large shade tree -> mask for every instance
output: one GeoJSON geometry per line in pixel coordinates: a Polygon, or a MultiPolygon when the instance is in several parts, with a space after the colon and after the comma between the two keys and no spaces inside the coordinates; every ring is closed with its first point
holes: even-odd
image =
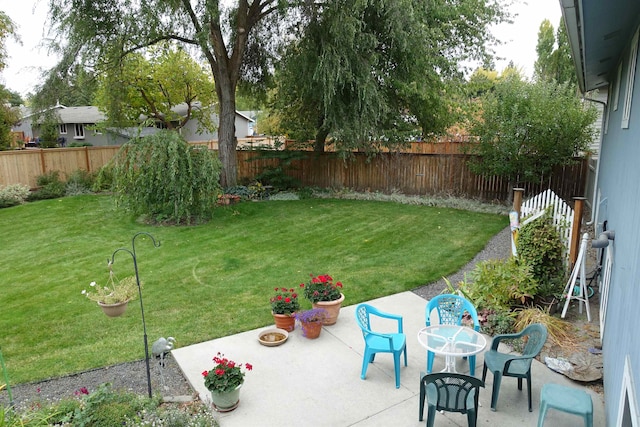
{"type": "Polygon", "coordinates": [[[209,74],[190,56],[183,50],[164,47],[159,50],[153,49],[145,55],[137,52],[129,54],[121,59],[120,66],[100,76],[96,99],[96,105],[106,112],[108,126],[126,127],[139,125],[142,117],[156,123],[161,123],[165,129],[181,129],[190,119],[196,119],[203,129],[213,130],[211,107],[214,103],[215,95],[213,82],[209,74]],[[113,90],[114,86],[121,90],[113,90]]]}
{"type": "MultiPolygon", "coordinates": [[[[17,112],[9,106],[14,95],[2,85],[0,83],[0,151],[10,147],[12,140],[11,127],[19,118],[17,112]]],[[[0,11],[0,73],[5,67],[8,59],[6,49],[6,40],[11,37],[19,40],[16,33],[16,28],[15,24],[4,12],[0,11]]]]}
{"type": "Polygon", "coordinates": [[[476,115],[470,127],[470,133],[478,138],[478,143],[470,146],[471,152],[478,155],[470,164],[473,171],[480,174],[507,178],[509,189],[528,182],[535,182],[548,173],[556,166],[570,164],[574,157],[586,149],[593,136],[592,125],[596,116],[595,110],[589,106],[585,106],[575,95],[574,89],[567,83],[560,85],[553,81],[543,80],[531,83],[521,80],[516,74],[499,79],[493,90],[480,98],[480,114],[476,115]]]}
{"type": "Polygon", "coordinates": [[[537,45],[536,48],[537,58],[534,64],[534,77],[538,80],[554,80],[559,84],[568,83],[577,87],[577,77],[573,63],[572,56],[564,23],[561,21],[555,33],[552,24],[547,20],[543,20],[539,28],[537,45]]]}
{"type": "Polygon", "coordinates": [[[248,80],[259,81],[266,70],[266,58],[270,50],[264,41],[266,36],[278,35],[277,24],[290,2],[282,0],[239,1],[227,3],[214,0],[147,0],[143,1],[121,0],[50,0],[52,30],[58,35],[61,62],[53,71],[58,72],[78,62],[101,70],[116,66],[125,55],[154,45],[171,41],[190,47],[208,62],[214,79],[219,111],[219,155],[223,165],[221,180],[223,186],[235,185],[237,172],[235,132],[234,128],[236,87],[243,76],[248,80]]]}
{"type": "Polygon", "coordinates": [[[493,39],[488,30],[489,24],[501,21],[505,16],[496,3],[483,1],[409,0],[391,1],[345,1],[325,2],[322,13],[309,13],[303,16],[306,25],[300,27],[295,42],[290,44],[278,73],[278,89],[274,105],[284,132],[298,140],[315,140],[315,151],[323,151],[326,138],[330,135],[339,150],[372,150],[379,144],[392,146],[420,133],[424,135],[441,133],[455,120],[451,103],[451,83],[460,79],[463,61],[477,60],[487,62],[489,56],[485,48],[493,39]]]}

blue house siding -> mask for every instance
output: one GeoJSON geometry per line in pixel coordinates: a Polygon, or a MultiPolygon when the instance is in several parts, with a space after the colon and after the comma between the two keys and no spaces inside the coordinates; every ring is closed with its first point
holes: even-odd
{"type": "MultiPolygon", "coordinates": [[[[612,85],[619,83],[619,99],[617,111],[613,111],[612,96],[609,100],[608,125],[603,140],[600,156],[600,172],[598,186],[601,201],[597,218],[597,232],[602,231],[602,225],[606,221],[608,230],[615,230],[615,239],[612,243],[614,257],[603,336],[604,372],[604,384],[607,426],[617,426],[620,418],[619,410],[625,362],[629,358],[633,384],[640,385],[640,319],[638,315],[640,302],[640,121],[640,76],[636,67],[630,118],[628,128],[622,128],[622,119],[627,88],[630,53],[630,46],[626,47],[624,55],[620,82],[615,82],[617,72],[609,78],[612,85]]],[[[640,395],[636,389],[635,400],[640,395]]]]}

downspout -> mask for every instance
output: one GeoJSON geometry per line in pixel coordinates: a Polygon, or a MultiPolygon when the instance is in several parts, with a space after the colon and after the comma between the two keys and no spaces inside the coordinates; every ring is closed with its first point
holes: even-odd
{"type": "Polygon", "coordinates": [[[599,203],[597,204],[596,198],[597,198],[599,175],[601,159],[601,153],[602,143],[604,136],[604,131],[608,113],[607,109],[608,107],[607,102],[589,98],[583,96],[582,99],[586,101],[602,104],[603,108],[602,120],[600,130],[600,136],[598,146],[598,158],[596,168],[596,173],[594,181],[593,196],[591,213],[591,217],[590,221],[585,224],[591,226],[594,222],[597,217],[599,208],[599,203]]]}

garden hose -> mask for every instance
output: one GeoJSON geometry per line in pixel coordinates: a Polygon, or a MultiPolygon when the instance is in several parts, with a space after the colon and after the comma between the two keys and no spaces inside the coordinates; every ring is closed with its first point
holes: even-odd
{"type": "MultiPolygon", "coordinates": [[[[8,375],[2,354],[1,348],[0,350],[0,367],[2,368],[5,385],[7,389],[9,400],[10,407],[13,407],[13,402],[10,384],[9,380],[8,375]]],[[[0,386],[0,390],[4,389],[0,386]]]]}

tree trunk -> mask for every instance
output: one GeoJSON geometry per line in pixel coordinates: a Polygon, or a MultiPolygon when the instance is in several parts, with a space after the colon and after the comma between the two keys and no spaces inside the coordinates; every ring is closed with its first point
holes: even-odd
{"type": "Polygon", "coordinates": [[[225,99],[221,96],[218,136],[218,147],[219,157],[222,164],[221,179],[221,186],[224,188],[235,186],[237,183],[237,155],[236,150],[237,144],[237,140],[235,136],[235,99],[225,99]]]}
{"type": "Polygon", "coordinates": [[[328,138],[329,131],[324,128],[325,127],[320,127],[317,131],[314,144],[314,152],[324,152],[326,140],[327,136],[328,138]]]}

